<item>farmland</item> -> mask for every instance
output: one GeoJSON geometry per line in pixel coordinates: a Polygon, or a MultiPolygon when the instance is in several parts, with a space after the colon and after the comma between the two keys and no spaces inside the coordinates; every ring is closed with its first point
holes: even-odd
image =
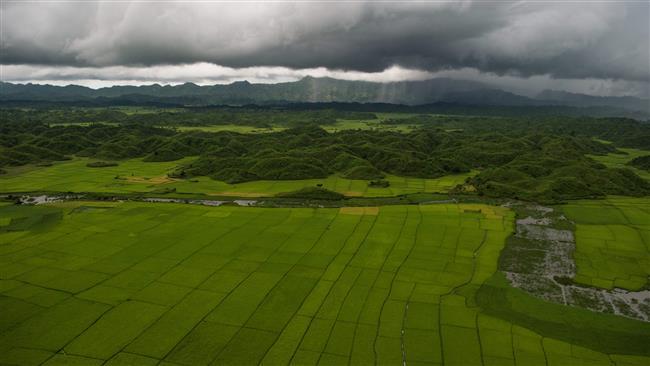
{"type": "Polygon", "coordinates": [[[56,192],[93,192],[116,193],[149,192],[164,188],[175,189],[180,193],[196,193],[200,194],[253,197],[264,197],[320,184],[325,188],[350,196],[366,196],[371,197],[392,196],[409,193],[430,192],[447,192],[456,185],[464,183],[465,179],[477,172],[452,175],[429,179],[409,177],[388,176],[384,179],[391,183],[389,187],[369,187],[368,180],[353,180],[334,175],[321,179],[287,180],[268,180],[231,184],[202,177],[192,180],[168,179],[167,174],[173,171],[178,165],[190,162],[195,159],[189,157],[175,162],[144,162],[140,159],[131,159],[122,161],[115,167],[93,168],[86,166],[93,159],[79,158],[62,162],[46,167],[16,168],[12,174],[0,175],[0,182],[3,192],[33,192],[37,191],[56,192]]]}
{"type": "MultiPolygon", "coordinates": [[[[13,364],[100,363],[155,364],[162,360],[175,364],[373,364],[438,364],[535,365],[597,364],[646,365],[647,350],[630,343],[628,352],[636,356],[603,353],[580,346],[589,340],[575,339],[569,343],[483,310],[476,302],[476,291],[495,276],[497,257],[514,224],[511,210],[485,205],[433,205],[366,207],[325,209],[273,209],[226,207],[211,208],[171,204],[69,202],[42,206],[0,206],[2,251],[2,342],[1,363],[13,364]]],[[[650,327],[634,320],[620,331],[641,342],[650,339],[650,327]]],[[[576,326],[585,315],[597,322],[605,316],[577,309],[576,326]]]]}
{"type": "Polygon", "coordinates": [[[98,364],[117,365],[329,365],[605,365],[638,366],[650,363],[650,294],[648,284],[650,261],[650,184],[642,162],[632,167],[628,161],[647,155],[647,126],[630,120],[544,118],[532,121],[495,117],[260,108],[249,109],[117,109],[5,110],[0,143],[0,320],[0,365],[98,364]]]}
{"type": "Polygon", "coordinates": [[[634,171],[640,176],[646,179],[650,179],[650,172],[639,169],[629,165],[627,163],[635,158],[648,155],[650,154],[648,151],[639,149],[621,148],[619,153],[610,153],[606,155],[602,156],[591,156],[596,160],[608,166],[613,167],[621,168],[625,167],[634,171]]]}
{"type": "Polygon", "coordinates": [[[377,1],[133,1],[0,1],[0,287],[0,366],[650,366],[650,81],[648,77],[650,5],[649,1],[597,1],[598,6],[584,6],[582,1],[377,1]]]}
{"type": "Polygon", "coordinates": [[[615,287],[635,291],[650,287],[648,280],[650,273],[650,199],[634,199],[615,197],[600,201],[575,202],[565,206],[564,211],[570,219],[576,222],[576,251],[574,256],[577,268],[576,282],[607,289],[615,287]]]}

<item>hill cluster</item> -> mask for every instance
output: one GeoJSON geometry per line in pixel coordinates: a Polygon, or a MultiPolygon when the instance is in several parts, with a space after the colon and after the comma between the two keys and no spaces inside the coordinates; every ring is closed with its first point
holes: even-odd
{"type": "Polygon", "coordinates": [[[388,174],[425,178],[433,178],[477,169],[480,173],[467,183],[469,189],[481,195],[545,201],[592,197],[609,194],[628,195],[650,194],[650,184],[630,170],[609,168],[589,158],[587,154],[605,154],[616,151],[616,146],[646,148],[650,138],[650,126],[631,120],[593,119],[589,118],[553,119],[464,118],[416,116],[409,121],[421,125],[407,134],[380,130],[345,130],[334,133],[327,132],[314,123],[307,122],[300,126],[273,133],[257,134],[243,134],[225,131],[216,133],[200,131],[184,132],[137,123],[46,125],[30,114],[42,112],[4,111],[6,118],[0,127],[0,166],[4,167],[64,160],[74,155],[92,157],[108,161],[139,157],[146,161],[173,161],[190,156],[197,156],[195,160],[178,168],[171,176],[178,179],[203,176],[231,183],[259,180],[282,180],[320,178],[335,174],[352,179],[377,180],[388,174]],[[594,137],[614,142],[608,143],[597,141],[594,137]]]}
{"type": "Polygon", "coordinates": [[[249,107],[189,108],[148,109],[142,108],[136,113],[128,113],[128,109],[112,108],[46,108],[25,110],[19,109],[0,109],[0,115],[7,121],[21,121],[31,123],[41,123],[47,125],[62,125],[92,123],[127,124],[176,127],[183,126],[236,125],[249,126],[263,128],[273,126],[296,127],[306,124],[329,125],[340,119],[353,120],[373,120],[378,117],[373,113],[360,111],[350,111],[330,108],[320,109],[259,108],[253,106],[249,107]]]}

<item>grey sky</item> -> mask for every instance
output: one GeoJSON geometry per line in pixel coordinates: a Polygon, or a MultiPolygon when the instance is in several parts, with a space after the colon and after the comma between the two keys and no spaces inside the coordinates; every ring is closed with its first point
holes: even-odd
{"type": "Polygon", "coordinates": [[[189,81],[206,84],[245,79],[261,82],[289,81],[308,75],[379,81],[409,80],[440,76],[450,76],[488,81],[529,94],[547,87],[603,95],[636,95],[648,97],[650,77],[650,5],[646,2],[468,2],[365,3],[301,2],[60,2],[39,2],[3,2],[0,48],[1,77],[4,81],[74,83],[99,86],[117,83],[175,83],[189,81]]]}

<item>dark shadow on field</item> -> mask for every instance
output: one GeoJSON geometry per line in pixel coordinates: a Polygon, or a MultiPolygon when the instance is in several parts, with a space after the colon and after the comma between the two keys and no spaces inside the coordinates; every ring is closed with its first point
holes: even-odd
{"type": "Polygon", "coordinates": [[[583,309],[556,304],[536,298],[519,289],[511,287],[507,280],[502,272],[497,272],[479,288],[476,294],[477,305],[481,307],[486,314],[500,318],[538,333],[546,337],[553,338],[609,354],[624,354],[644,356],[650,356],[650,323],[635,320],[609,314],[598,313],[583,309]]]}
{"type": "Polygon", "coordinates": [[[17,205],[0,206],[0,217],[10,218],[8,225],[0,226],[0,233],[5,232],[26,231],[41,232],[46,231],[59,224],[63,216],[63,210],[51,207],[35,206],[25,207],[17,205]]]}

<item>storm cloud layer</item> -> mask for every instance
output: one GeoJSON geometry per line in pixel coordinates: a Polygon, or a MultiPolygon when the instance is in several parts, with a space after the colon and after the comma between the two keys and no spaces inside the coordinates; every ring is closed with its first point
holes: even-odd
{"type": "Polygon", "coordinates": [[[606,80],[635,85],[636,89],[650,81],[650,5],[646,2],[555,2],[462,2],[423,3],[257,2],[236,3],[226,2],[74,2],[2,3],[2,36],[0,42],[0,64],[28,69],[43,65],[64,70],[74,68],[92,74],[92,70],[120,67],[135,70],[153,66],[212,64],[235,70],[277,66],[291,70],[316,69],[337,70],[375,75],[393,67],[423,71],[422,75],[466,69],[482,73],[512,77],[543,77],[555,79],[573,79],[606,80]]]}

